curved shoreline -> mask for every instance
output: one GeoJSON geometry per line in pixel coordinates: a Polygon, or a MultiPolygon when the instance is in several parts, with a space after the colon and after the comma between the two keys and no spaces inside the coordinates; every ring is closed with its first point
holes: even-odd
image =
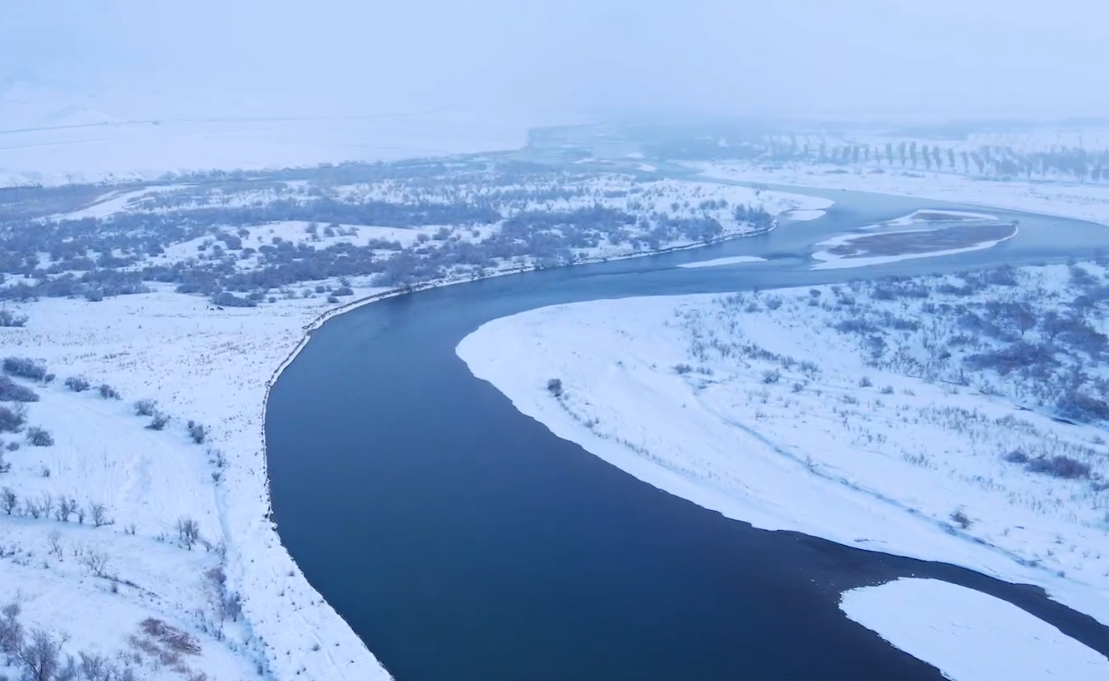
{"type": "MultiPolygon", "coordinates": [[[[270,379],[266,382],[263,406],[262,438],[263,450],[263,478],[266,489],[266,506],[268,517],[272,515],[272,498],[269,487],[268,460],[265,454],[265,416],[268,410],[270,391],[286,368],[291,365],[306,345],[312,333],[334,317],[374,302],[416,291],[441,287],[474,280],[468,277],[464,277],[451,280],[441,280],[411,287],[389,289],[325,311],[304,326],[302,336],[296,345],[274,371],[270,379]]],[[[760,232],[748,233],[714,241],[707,244],[700,243],[688,244],[647,252],[633,253],[617,256],[600,256],[565,265],[558,267],[571,267],[576,264],[584,264],[614,260],[623,260],[698,248],[715,243],[758,235],[770,230],[760,232]]],[[[540,269],[554,269],[527,265],[498,271],[484,278],[490,278],[533,271],[540,269]]],[[[804,193],[808,188],[801,187],[797,193],[804,193]]],[[[924,203],[933,203],[927,199],[918,199],[924,203]]]]}
{"type": "MultiPolygon", "coordinates": [[[[383,679],[394,679],[392,675],[344,619],[322,596],[306,577],[295,559],[282,542],[277,524],[274,519],[267,450],[266,431],[270,393],[284,371],[292,364],[307,345],[315,331],[334,318],[374,303],[420,291],[487,279],[548,269],[567,268],[582,265],[639,258],[694,249],[767,234],[779,225],[776,219],[769,228],[725,235],[712,241],[671,246],[650,251],[611,256],[592,256],[552,268],[541,267],[534,264],[503,269],[481,278],[466,277],[428,282],[411,286],[392,288],[325,310],[303,326],[300,339],[273,371],[264,384],[260,426],[261,481],[263,485],[264,519],[278,540],[278,545],[294,566],[296,576],[304,580],[310,590],[360,644],[364,655],[369,655],[383,679]]],[[[358,680],[366,678],[366,672],[359,668],[356,672],[358,680]]]]}

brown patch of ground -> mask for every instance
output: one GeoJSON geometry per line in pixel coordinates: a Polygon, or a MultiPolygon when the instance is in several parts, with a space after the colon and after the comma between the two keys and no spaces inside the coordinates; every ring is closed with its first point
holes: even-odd
{"type": "Polygon", "coordinates": [[[862,236],[829,249],[829,253],[843,257],[902,255],[965,248],[984,242],[1004,239],[1013,235],[1017,227],[1013,222],[972,226],[960,225],[928,231],[895,232],[862,236]]]}

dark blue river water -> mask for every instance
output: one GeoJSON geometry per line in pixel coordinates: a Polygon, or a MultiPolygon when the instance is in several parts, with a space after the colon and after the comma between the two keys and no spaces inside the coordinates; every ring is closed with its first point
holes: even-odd
{"type": "Polygon", "coordinates": [[[1008,585],[962,569],[867,552],[792,533],[759,531],[641,483],[519,414],[496,389],[473,378],[453,351],[458,342],[485,321],[540,306],[599,298],[720,291],[840,281],[856,277],[958,270],[973,266],[1058,260],[1109,246],[1109,229],[1080,223],[1021,215],[1021,235],[991,250],[861,270],[809,271],[811,245],[829,235],[941,203],[838,192],[823,192],[839,202],[826,218],[782,227],[768,235],[688,252],[525,274],[420,292],[370,305],[327,322],[281,377],[270,396],[266,434],[274,509],[281,537],[310,581],[348,622],[399,681],[766,679],[861,680],[866,679],[941,680],[939,671],[897,650],[841,614],[837,605],[841,590],[906,575],[930,576],[970,586],[1014,602],[1104,653],[1109,651],[1107,630],[1026,587],[1008,585]],[[732,268],[680,269],[681,262],[741,254],[771,256],[774,261],[732,268]]]}

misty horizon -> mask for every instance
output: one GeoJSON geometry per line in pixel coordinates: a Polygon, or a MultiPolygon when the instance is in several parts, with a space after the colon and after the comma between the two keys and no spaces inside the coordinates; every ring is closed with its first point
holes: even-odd
{"type": "Polygon", "coordinates": [[[1109,111],[1109,98],[1095,50],[1109,35],[1109,6],[1088,1],[1066,0],[1048,5],[1023,1],[999,6],[986,0],[924,2],[859,0],[834,5],[810,0],[786,0],[774,3],[634,3],[627,0],[522,4],[499,0],[453,3],[425,0],[399,5],[328,0],[309,4],[250,0],[225,7],[212,0],[198,0],[186,6],[109,0],[94,7],[73,0],[49,0],[12,8],[0,28],[0,82],[27,82],[128,108],[204,113],[354,115],[448,110],[541,123],[641,112],[738,116],[1058,119],[1101,116],[1109,111]]]}

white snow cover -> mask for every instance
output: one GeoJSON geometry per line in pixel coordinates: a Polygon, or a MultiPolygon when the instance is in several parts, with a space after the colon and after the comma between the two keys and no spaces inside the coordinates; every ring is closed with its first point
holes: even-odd
{"type": "Polygon", "coordinates": [[[722,266],[766,261],[766,259],[758,256],[732,256],[714,259],[689,263],[680,264],[679,267],[684,268],[698,268],[722,266]]]}
{"type": "MultiPolygon", "coordinates": [[[[100,595],[107,587],[92,579],[66,579],[84,573],[76,559],[45,570],[35,561],[0,560],[2,602],[18,595],[25,602],[24,624],[69,633],[76,644],[100,645],[109,653],[143,617],[163,615],[197,633],[196,609],[207,608],[202,571],[218,563],[210,556],[168,547],[155,540],[161,533],[176,539],[175,523],[182,515],[196,520],[206,541],[226,546],[228,587],[242,593],[245,621],[238,664],[262,661],[278,679],[389,679],[389,675],[331,607],[311,587],[285,551],[270,520],[263,438],[265,398],[274,372],[304,341],[306,328],[330,307],[323,297],[287,300],[256,308],[214,309],[203,299],[166,291],[113,298],[91,304],[82,300],[46,299],[22,308],[31,318],[25,328],[0,328],[2,354],[42,359],[62,379],[80,374],[116,387],[124,401],[103,401],[94,391],[73,396],[58,387],[45,390],[42,401],[30,405],[28,422],[53,430],[58,444],[53,448],[24,447],[6,455],[14,470],[0,477],[0,483],[27,493],[66,494],[107,505],[116,525],[95,529],[57,522],[0,517],[3,541],[44,556],[48,529],[62,529],[64,549],[90,544],[111,555],[112,571],[159,596],[154,602],[100,595]],[[153,433],[130,409],[131,401],[152,397],[173,420],[162,433],[153,433]],[[210,433],[204,447],[189,442],[183,422],[191,419],[208,426],[210,433]],[[213,484],[208,446],[222,450],[229,461],[218,483],[213,484]],[[63,592],[73,608],[56,607],[63,592]],[[52,468],[49,479],[39,473],[41,464],[52,468]]],[[[229,662],[216,659],[209,668],[213,679],[248,678],[229,662]]],[[[219,644],[208,643],[204,650],[221,651],[219,644]]]]}
{"type": "Polygon", "coordinates": [[[843,594],[840,607],[848,617],[876,633],[896,647],[936,667],[951,681],[1038,681],[1044,679],[1075,681],[1095,681],[1109,678],[1109,661],[1103,656],[1014,605],[980,592],[937,580],[904,578],[878,586],[853,589],[843,594]]]}
{"type": "Polygon", "coordinates": [[[700,169],[706,176],[753,182],[773,183],[827,189],[839,189],[916,197],[967,205],[997,207],[1089,221],[1109,225],[1109,185],[1096,185],[1067,182],[1031,182],[1020,180],[988,180],[953,174],[917,170],[909,172],[896,168],[880,173],[868,172],[873,169],[857,168],[847,173],[836,166],[805,164],[762,165],[743,163],[712,164],[696,163],[691,165],[700,169]]]}
{"type": "MultiPolygon", "coordinates": [[[[49,449],[26,446],[5,455],[14,468],[0,479],[29,501],[44,495],[106,505],[115,524],[95,529],[73,523],[0,515],[0,557],[0,580],[16,586],[24,624],[70,635],[69,651],[86,650],[107,653],[130,646],[128,637],[145,617],[157,617],[200,638],[206,653],[192,665],[214,679],[237,678],[258,665],[278,679],[386,680],[390,676],[331,607],[309,585],[282,546],[270,520],[263,433],[265,401],[270,384],[307,341],[307,332],[331,317],[388,293],[355,284],[356,302],[337,308],[309,289],[257,307],[216,309],[202,298],[179,294],[162,285],[151,293],[110,298],[100,302],[52,298],[13,307],[31,317],[25,328],[0,328],[0,354],[42,360],[59,377],[29,409],[30,424],[53,430],[58,443],[49,449]],[[216,641],[206,571],[223,564],[229,589],[243,595],[243,621],[227,625],[216,641]],[[108,555],[112,575],[138,586],[113,596],[104,578],[87,574],[79,556],[62,560],[67,550],[108,555]],[[182,517],[194,519],[213,553],[188,552],[177,540],[176,523],[182,517]],[[173,419],[162,432],[145,429],[148,420],[134,415],[133,401],[151,397],[173,419]],[[48,607],[71,584],[83,608],[96,609],[99,616],[71,619],[65,615],[77,611],[48,607]],[[72,376],[87,376],[95,389],[75,395],[57,384],[72,376]],[[184,425],[192,419],[210,429],[203,447],[189,441],[184,425]],[[36,557],[49,549],[53,529],[64,554],[41,565],[36,557]],[[94,386],[106,382],[122,394],[122,401],[101,399],[94,386]]],[[[691,211],[716,188],[731,203],[761,205],[774,214],[799,206],[828,206],[828,200],[744,188],[669,181],[649,184],[635,198],[649,204],[681,203],[691,211]]],[[[341,237],[310,238],[306,223],[289,221],[248,228],[243,240],[250,245],[280,237],[298,243],[328,244],[341,237]]],[[[101,216],[114,212],[141,210],[146,191],[106,195],[81,214],[101,216]]],[[[408,243],[427,231],[363,226],[342,240],[395,239],[408,243]]],[[[625,244],[582,249],[580,261],[642,255],[625,244]]],[[[168,247],[161,261],[193,258],[207,237],[168,247]]],[[[526,258],[502,262],[486,274],[494,276],[530,269],[534,264],[526,258]]],[[[664,250],[699,246],[685,241],[661,245],[664,250]]],[[[732,221],[728,231],[740,234],[750,226],[732,221]]]]}
{"type": "MultiPolygon", "coordinates": [[[[1014,227],[1013,232],[1004,238],[981,241],[965,247],[922,252],[914,252],[892,255],[868,256],[857,256],[847,257],[831,252],[831,248],[849,243],[869,235],[859,233],[842,235],[817,243],[816,246],[823,246],[826,250],[814,251],[812,258],[821,262],[813,266],[813,270],[856,268],[890,263],[911,259],[943,256],[991,248],[1016,236],[1020,229],[1014,227]]],[[[898,230],[904,232],[929,230],[898,230]]]]}
{"type": "MultiPolygon", "coordinates": [[[[760,528],[792,530],[874,550],[967,566],[1009,580],[1042,585],[1052,597],[1109,624],[1109,536],[1105,531],[1102,492],[1092,492],[1086,483],[1034,474],[1001,459],[1006,451],[1084,452],[1096,473],[1107,474],[1103,442],[1095,427],[1062,425],[1034,412],[1016,412],[1012,402],[968,389],[868,367],[855,340],[828,327],[856,313],[813,305],[809,289],[775,291],[764,304],[749,298],[705,295],[607,300],[543,308],[488,322],[458,344],[457,353],[475,376],[493,383],[523,413],[621,469],[654,486],[760,528]],[[549,379],[560,378],[564,391],[557,399],[545,388],[549,379]],[[954,527],[957,513],[966,514],[967,528],[954,527]]],[[[1036,271],[1042,286],[1057,286],[1058,274],[1036,271]]],[[[829,287],[816,288],[827,301],[829,287]]]]}

